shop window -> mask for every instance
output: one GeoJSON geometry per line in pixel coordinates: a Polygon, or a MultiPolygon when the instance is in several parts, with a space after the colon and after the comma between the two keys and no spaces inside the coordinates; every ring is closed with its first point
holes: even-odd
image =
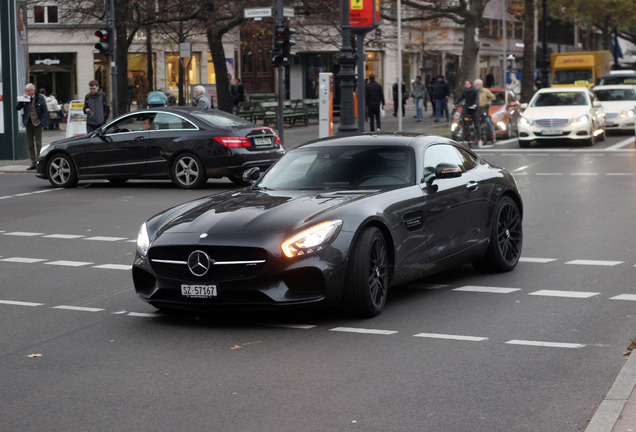
{"type": "Polygon", "coordinates": [[[41,23],[45,24],[49,24],[58,23],[58,7],[50,5],[48,6],[34,6],[34,22],[39,24],[41,23]]]}
{"type": "Polygon", "coordinates": [[[200,53],[193,53],[192,57],[181,58],[177,55],[166,55],[167,92],[173,94],[178,94],[179,68],[179,62],[182,61],[185,69],[184,82],[183,88],[186,99],[190,100],[190,89],[191,85],[201,84],[200,71],[200,53]]]}

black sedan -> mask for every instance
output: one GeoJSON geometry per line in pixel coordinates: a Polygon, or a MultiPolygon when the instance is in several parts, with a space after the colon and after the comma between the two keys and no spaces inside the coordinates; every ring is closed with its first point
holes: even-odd
{"type": "Polygon", "coordinates": [[[37,165],[37,177],[48,179],[54,187],[74,187],[80,179],[107,179],[115,183],[121,183],[133,178],[152,179],[170,179],[180,188],[194,188],[202,186],[208,179],[226,177],[238,184],[243,184],[242,173],[255,166],[265,170],[284,154],[278,135],[270,128],[257,126],[238,117],[219,111],[206,111],[191,107],[171,107],[142,110],[123,115],[89,134],[57,141],[42,149],[37,165]]]}
{"type": "Polygon", "coordinates": [[[213,195],[183,204],[156,215],[143,224],[139,233],[133,270],[134,287],[140,298],[160,309],[180,309],[206,311],[224,308],[340,304],[357,316],[369,317],[379,314],[384,307],[389,288],[457,265],[472,263],[478,270],[501,272],[513,270],[519,260],[522,246],[522,201],[513,176],[506,170],[492,165],[470,150],[446,138],[403,134],[369,134],[318,140],[292,150],[247,188],[213,195]]]}

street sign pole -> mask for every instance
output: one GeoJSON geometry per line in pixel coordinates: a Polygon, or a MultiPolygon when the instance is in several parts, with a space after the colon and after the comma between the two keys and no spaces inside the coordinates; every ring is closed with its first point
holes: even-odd
{"type": "Polygon", "coordinates": [[[114,0],[110,0],[109,5],[109,26],[111,30],[111,37],[112,47],[110,57],[111,55],[111,91],[112,89],[111,103],[113,118],[115,118],[119,115],[118,110],[118,105],[117,100],[118,96],[117,75],[117,33],[115,27],[115,13],[114,0]]]}
{"type": "MultiPolygon", "coordinates": [[[[285,67],[282,62],[278,67],[278,97],[277,99],[278,103],[277,110],[277,127],[280,140],[284,146],[284,125],[283,110],[285,86],[285,67]]],[[[283,13],[283,0],[274,0],[275,4],[276,18],[275,16],[274,30],[278,26],[282,25],[284,20],[283,13]]]]}

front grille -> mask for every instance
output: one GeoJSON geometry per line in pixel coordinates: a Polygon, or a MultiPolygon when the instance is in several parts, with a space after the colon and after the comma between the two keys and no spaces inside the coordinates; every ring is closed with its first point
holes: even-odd
{"type": "Polygon", "coordinates": [[[571,119],[567,118],[549,118],[547,119],[536,119],[535,121],[536,125],[543,127],[553,128],[554,127],[563,127],[568,125],[571,119]]]}
{"type": "Polygon", "coordinates": [[[613,119],[618,118],[620,113],[618,112],[606,112],[606,119],[613,119]]]}
{"type": "Polygon", "coordinates": [[[205,246],[176,246],[172,247],[159,246],[151,248],[148,253],[152,269],[157,276],[182,281],[213,282],[223,282],[254,278],[262,272],[265,262],[257,263],[219,264],[225,262],[248,261],[266,261],[268,252],[259,248],[233,247],[205,246]],[[189,255],[196,250],[200,250],[207,253],[216,264],[211,266],[206,274],[200,277],[192,274],[186,265],[189,255]],[[173,262],[157,262],[157,260],[168,261],[173,262]]]}

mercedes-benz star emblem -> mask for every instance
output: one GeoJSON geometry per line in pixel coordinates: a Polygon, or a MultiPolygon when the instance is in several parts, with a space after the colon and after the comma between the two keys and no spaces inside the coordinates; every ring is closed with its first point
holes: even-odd
{"type": "Polygon", "coordinates": [[[205,275],[208,271],[212,263],[212,261],[208,255],[204,251],[196,250],[189,255],[187,263],[190,271],[193,275],[201,277],[205,275]]]}

